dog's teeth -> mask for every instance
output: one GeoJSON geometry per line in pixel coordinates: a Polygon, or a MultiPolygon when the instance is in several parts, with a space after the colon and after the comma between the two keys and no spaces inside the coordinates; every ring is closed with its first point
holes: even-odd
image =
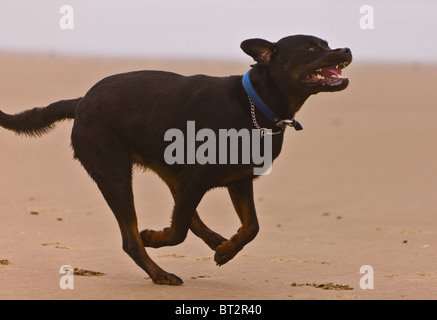
{"type": "Polygon", "coordinates": [[[316,79],[321,80],[326,79],[325,77],[320,74],[313,74],[315,73],[311,74],[310,80],[311,79],[316,79]]]}

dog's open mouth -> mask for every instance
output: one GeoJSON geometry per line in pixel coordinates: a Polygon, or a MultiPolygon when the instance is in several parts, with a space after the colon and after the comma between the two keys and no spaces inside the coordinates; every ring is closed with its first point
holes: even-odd
{"type": "Polygon", "coordinates": [[[342,70],[350,63],[348,62],[344,62],[330,67],[326,67],[320,68],[311,72],[307,74],[303,77],[303,82],[310,85],[321,85],[336,86],[341,84],[348,78],[342,74],[342,70]]]}

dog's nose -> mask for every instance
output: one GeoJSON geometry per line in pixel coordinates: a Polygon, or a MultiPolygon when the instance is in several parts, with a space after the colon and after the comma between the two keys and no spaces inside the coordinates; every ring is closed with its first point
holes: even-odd
{"type": "Polygon", "coordinates": [[[352,51],[348,48],[341,48],[343,49],[339,49],[341,53],[343,53],[350,54],[351,52],[352,51]]]}

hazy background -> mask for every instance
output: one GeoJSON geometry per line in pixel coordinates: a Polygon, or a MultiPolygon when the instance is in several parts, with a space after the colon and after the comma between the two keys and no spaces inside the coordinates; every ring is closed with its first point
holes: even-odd
{"type": "Polygon", "coordinates": [[[0,0],[0,51],[26,51],[54,54],[143,57],[240,60],[248,58],[239,48],[241,40],[253,37],[260,37],[274,41],[291,34],[312,34],[328,40],[332,48],[348,46],[352,49],[355,61],[374,61],[420,63],[437,62],[437,0],[382,0],[377,1],[337,0],[328,1],[302,0],[222,0],[218,1],[196,0],[159,0],[154,1],[138,0],[0,0]],[[58,23],[62,15],[58,10],[66,3],[74,8],[74,30],[61,30],[58,23]],[[375,28],[371,30],[361,30],[359,23],[361,17],[360,10],[361,5],[371,5],[374,9],[375,28]]]}

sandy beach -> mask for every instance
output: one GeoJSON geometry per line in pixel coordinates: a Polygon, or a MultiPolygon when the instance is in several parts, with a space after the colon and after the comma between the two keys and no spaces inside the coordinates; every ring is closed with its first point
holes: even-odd
{"type": "MultiPolygon", "coordinates": [[[[185,285],[176,287],[154,285],[144,272],[123,252],[117,223],[96,186],[78,162],[74,161],[70,144],[71,122],[59,123],[52,132],[38,139],[21,137],[0,127],[0,299],[240,299],[283,300],[306,299],[435,299],[437,295],[437,172],[435,75],[437,66],[419,65],[368,65],[353,62],[346,70],[351,83],[345,91],[338,93],[322,93],[310,98],[296,117],[304,127],[304,131],[287,130],[282,153],[274,164],[272,173],[255,182],[255,198],[260,225],[259,236],[227,264],[217,268],[213,259],[214,253],[191,232],[183,245],[147,251],[160,266],[182,278],[185,285]],[[62,290],[59,285],[62,265],[103,273],[104,275],[74,276],[74,290],[62,290]],[[374,272],[374,289],[362,289],[360,267],[370,265],[374,272]]],[[[188,75],[200,73],[221,76],[245,73],[251,63],[234,62],[106,59],[0,53],[0,109],[7,113],[14,113],[60,100],[81,97],[99,80],[112,74],[143,69],[166,70],[188,75]]],[[[155,175],[136,170],[134,189],[140,229],[161,229],[169,224],[173,201],[165,184],[155,175]]],[[[208,193],[199,206],[199,214],[209,227],[226,237],[233,235],[240,226],[226,190],[215,190],[208,193]]]]}

